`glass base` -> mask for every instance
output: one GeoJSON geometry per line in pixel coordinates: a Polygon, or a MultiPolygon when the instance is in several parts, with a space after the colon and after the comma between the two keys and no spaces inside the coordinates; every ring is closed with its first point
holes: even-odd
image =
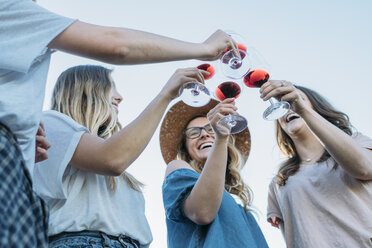
{"type": "Polygon", "coordinates": [[[209,103],[210,99],[210,93],[208,89],[202,84],[197,82],[190,82],[183,85],[180,90],[179,95],[182,101],[186,104],[193,107],[200,107],[205,105],[209,103]]]}
{"type": "Polygon", "coordinates": [[[221,57],[219,65],[222,72],[226,77],[233,79],[239,79],[243,77],[250,71],[251,67],[251,63],[248,57],[248,55],[244,50],[238,49],[232,49],[227,52],[221,57]]]}
{"type": "Polygon", "coordinates": [[[230,130],[230,134],[235,134],[240,132],[244,130],[247,126],[247,121],[243,116],[237,115],[232,115],[230,114],[220,119],[217,124],[222,126],[230,130]]]}
{"type": "Polygon", "coordinates": [[[274,103],[265,110],[263,114],[263,119],[271,121],[278,119],[282,117],[288,112],[290,108],[290,104],[288,102],[284,101],[282,101],[274,103]]]}

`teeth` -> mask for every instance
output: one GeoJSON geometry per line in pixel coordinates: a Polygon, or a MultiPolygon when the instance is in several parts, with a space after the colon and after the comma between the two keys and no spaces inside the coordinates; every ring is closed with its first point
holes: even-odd
{"type": "Polygon", "coordinates": [[[287,123],[288,122],[294,119],[295,118],[296,118],[300,117],[296,114],[294,113],[289,114],[286,118],[287,123]],[[294,118],[292,118],[293,116],[294,118]]]}
{"type": "Polygon", "coordinates": [[[203,144],[200,146],[200,149],[203,149],[207,147],[211,147],[213,143],[212,142],[208,142],[203,144]]]}

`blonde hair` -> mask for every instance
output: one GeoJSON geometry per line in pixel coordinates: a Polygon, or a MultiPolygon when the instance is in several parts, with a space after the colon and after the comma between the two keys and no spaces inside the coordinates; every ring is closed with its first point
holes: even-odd
{"type": "MultiPolygon", "coordinates": [[[[56,84],[54,88],[51,103],[51,109],[58,111],[69,116],[77,122],[87,128],[92,134],[105,139],[110,137],[121,129],[121,126],[117,119],[117,115],[111,103],[111,91],[115,86],[111,78],[111,72],[113,71],[98,65],[80,65],[68,69],[61,73],[57,80],[56,84]]],[[[135,190],[141,192],[143,184],[136,179],[126,171],[120,176],[135,190]]],[[[111,176],[106,176],[110,188],[115,192],[117,185],[116,178],[111,176]]]]}
{"type": "MultiPolygon", "coordinates": [[[[245,210],[251,210],[251,208],[253,197],[253,193],[249,186],[245,184],[241,177],[240,172],[244,163],[243,157],[240,152],[235,145],[235,138],[230,135],[228,145],[228,156],[226,172],[225,185],[225,190],[230,193],[238,196],[243,204],[245,210]]],[[[204,164],[196,161],[191,158],[187,150],[186,145],[186,138],[184,134],[182,140],[179,146],[177,152],[176,159],[184,160],[189,163],[191,167],[199,173],[203,170],[204,164]]],[[[201,116],[199,116],[192,118],[194,119],[201,116]]]]}

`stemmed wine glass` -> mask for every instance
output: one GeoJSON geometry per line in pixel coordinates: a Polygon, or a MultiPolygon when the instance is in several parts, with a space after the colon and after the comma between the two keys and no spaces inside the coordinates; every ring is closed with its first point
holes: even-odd
{"type": "MultiPolygon", "coordinates": [[[[263,114],[263,118],[266,120],[275,120],[280,118],[286,114],[289,110],[290,109],[290,105],[288,102],[284,101],[274,102],[272,98],[270,98],[269,101],[271,105],[265,110],[263,114]]],[[[266,70],[262,69],[253,69],[245,76],[243,80],[245,85],[251,88],[259,88],[270,79],[270,75],[266,70]]]]}
{"type": "MultiPolygon", "coordinates": [[[[180,88],[179,92],[179,96],[184,103],[190,106],[195,107],[200,107],[205,105],[209,103],[210,99],[210,93],[207,87],[203,84],[199,82],[195,81],[191,81],[187,83],[186,83],[180,88]]],[[[213,77],[215,73],[215,69],[213,65],[206,63],[198,66],[197,67],[198,69],[207,71],[210,73],[208,76],[204,76],[204,80],[207,80],[213,77]]]]}
{"type": "MultiPolygon", "coordinates": [[[[179,92],[179,96],[184,103],[190,106],[195,107],[201,107],[209,103],[210,99],[210,93],[207,87],[203,84],[196,81],[186,82],[180,89],[179,92]]],[[[209,72],[209,76],[204,76],[204,80],[207,80],[213,77],[215,73],[215,70],[213,65],[206,63],[198,66],[196,67],[200,70],[203,70],[209,72]]]]}
{"type": "Polygon", "coordinates": [[[190,106],[195,107],[200,107],[205,105],[209,103],[210,99],[210,93],[207,87],[203,84],[197,81],[190,81],[190,82],[183,84],[181,88],[179,90],[179,96],[184,103],[190,106]]]}
{"type": "MultiPolygon", "coordinates": [[[[221,101],[222,101],[227,98],[238,98],[242,90],[242,88],[240,84],[235,80],[231,80],[229,79],[219,84],[215,91],[215,96],[221,101]]],[[[247,125],[247,121],[243,116],[235,114],[229,114],[219,120],[218,124],[228,128],[229,129],[231,134],[239,133],[245,129],[247,125]]]]}
{"type": "Polygon", "coordinates": [[[251,63],[247,52],[247,48],[245,44],[245,39],[240,35],[232,31],[225,31],[237,44],[238,49],[233,49],[227,50],[226,48],[225,52],[219,61],[220,63],[220,68],[223,74],[227,77],[233,79],[239,79],[245,76],[249,71],[251,67],[251,63]]]}

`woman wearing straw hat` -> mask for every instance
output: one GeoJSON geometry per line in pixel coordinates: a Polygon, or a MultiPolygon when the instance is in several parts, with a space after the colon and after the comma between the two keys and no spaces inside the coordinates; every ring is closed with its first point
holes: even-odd
{"type": "Polygon", "coordinates": [[[166,177],[163,184],[163,198],[166,215],[166,220],[168,232],[168,247],[218,247],[268,247],[263,235],[249,208],[252,200],[250,189],[241,179],[240,172],[249,154],[250,148],[250,134],[248,128],[238,134],[230,136],[227,130],[217,126],[217,121],[227,114],[236,114],[236,108],[233,99],[226,99],[220,103],[212,99],[209,104],[200,108],[195,108],[185,105],[182,101],[175,104],[167,113],[162,124],[160,134],[160,142],[163,158],[167,164],[166,177]],[[235,201],[231,194],[235,195],[242,202],[243,207],[235,201]]]}

